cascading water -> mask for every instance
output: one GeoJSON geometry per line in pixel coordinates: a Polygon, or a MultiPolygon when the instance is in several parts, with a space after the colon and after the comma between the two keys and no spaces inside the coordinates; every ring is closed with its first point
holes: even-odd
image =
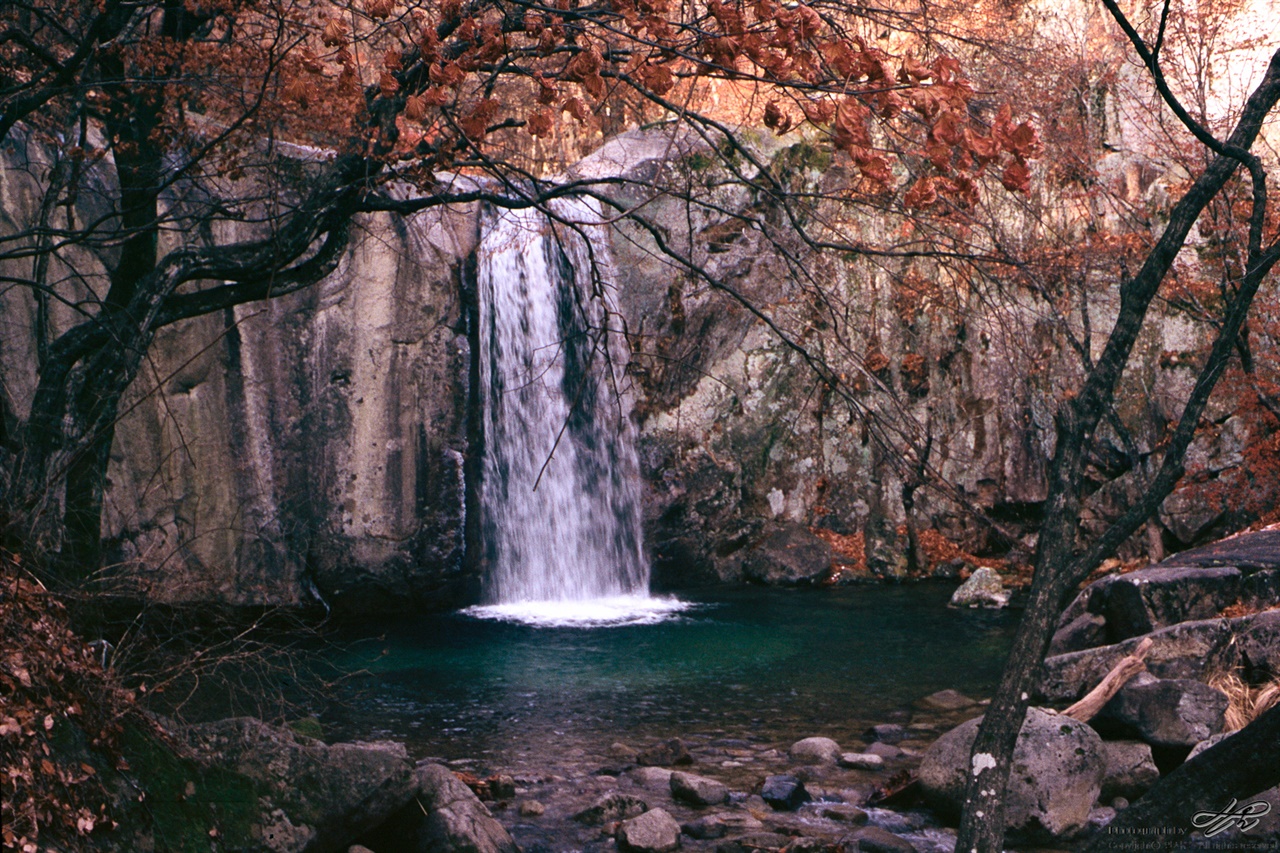
{"type": "Polygon", "coordinates": [[[593,624],[648,621],[682,606],[676,601],[648,596],[649,571],[642,544],[638,464],[624,374],[625,348],[617,332],[609,329],[606,295],[610,285],[606,234],[597,210],[583,200],[562,200],[553,207],[556,223],[536,209],[487,212],[478,253],[480,375],[485,443],[481,501],[487,605],[470,609],[474,615],[544,624],[593,624]]]}

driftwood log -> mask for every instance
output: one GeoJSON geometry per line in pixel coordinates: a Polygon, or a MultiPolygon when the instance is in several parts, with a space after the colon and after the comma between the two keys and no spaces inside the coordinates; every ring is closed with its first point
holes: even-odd
{"type": "Polygon", "coordinates": [[[1096,687],[1074,704],[1063,711],[1063,715],[1069,716],[1081,722],[1086,722],[1095,716],[1106,704],[1132,677],[1146,669],[1145,658],[1154,643],[1148,636],[1140,642],[1131,654],[1125,656],[1112,668],[1096,687]]]}

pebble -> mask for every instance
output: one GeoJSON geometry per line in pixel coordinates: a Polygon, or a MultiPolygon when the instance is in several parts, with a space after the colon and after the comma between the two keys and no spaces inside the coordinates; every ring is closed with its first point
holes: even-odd
{"type": "Polygon", "coordinates": [[[527,800],[520,803],[519,808],[519,815],[526,817],[534,817],[541,816],[545,811],[545,807],[542,803],[535,800],[527,800]]]}

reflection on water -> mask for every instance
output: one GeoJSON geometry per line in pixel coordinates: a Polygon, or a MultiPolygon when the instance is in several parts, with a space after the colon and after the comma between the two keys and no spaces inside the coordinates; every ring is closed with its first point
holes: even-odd
{"type": "Polygon", "coordinates": [[[390,737],[406,741],[416,756],[476,759],[480,768],[535,772],[588,761],[606,762],[610,743],[677,736],[763,739],[782,743],[799,736],[824,735],[852,745],[866,725],[888,719],[922,696],[948,686],[981,698],[994,688],[1015,624],[1011,614],[952,610],[944,606],[951,589],[943,584],[810,590],[741,589],[688,598],[694,606],[655,623],[598,628],[549,628],[449,614],[397,624],[380,637],[357,642],[339,665],[369,672],[347,686],[327,724],[344,738],[390,737]]]}

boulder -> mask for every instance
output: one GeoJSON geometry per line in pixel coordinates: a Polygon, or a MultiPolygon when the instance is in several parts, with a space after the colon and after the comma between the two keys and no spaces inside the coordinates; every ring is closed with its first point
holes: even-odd
{"type": "MultiPolygon", "coordinates": [[[[1235,645],[1239,658],[1239,664],[1250,682],[1259,683],[1275,678],[1280,678],[1280,610],[1272,610],[1234,621],[1239,623],[1235,645]]],[[[1280,594],[1271,602],[1280,601],[1280,594]]]]}
{"type": "Polygon", "coordinates": [[[822,806],[821,816],[834,821],[861,825],[867,823],[869,816],[866,811],[851,804],[845,803],[835,803],[822,806]]]}
{"type": "Polygon", "coordinates": [[[1103,708],[1094,721],[1095,727],[1105,727],[1110,724],[1133,734],[1152,745],[1178,747],[1190,747],[1222,731],[1228,700],[1224,693],[1198,681],[1183,679],[1159,679],[1147,673],[1138,673],[1103,708]]]}
{"type": "Polygon", "coordinates": [[[997,609],[1007,607],[1011,594],[1006,590],[998,573],[990,567],[980,567],[954,592],[949,604],[953,607],[982,608],[997,609]]]}
{"type": "Polygon", "coordinates": [[[633,768],[627,772],[627,776],[638,786],[642,788],[668,790],[670,783],[670,777],[674,771],[661,767],[642,766],[633,768]]]}
{"type": "Polygon", "coordinates": [[[1233,566],[1194,567],[1163,564],[1120,576],[1106,587],[1104,607],[1108,638],[1113,642],[1149,633],[1153,630],[1182,622],[1210,619],[1216,616],[1226,607],[1239,599],[1241,590],[1241,571],[1233,566]]]}
{"type": "Polygon", "coordinates": [[[1049,655],[1053,656],[1095,647],[1106,643],[1106,618],[1100,615],[1086,612],[1080,614],[1070,621],[1061,624],[1054,634],[1049,649],[1049,655]]]}
{"type": "MultiPolygon", "coordinates": [[[[378,834],[382,838],[395,838],[398,843],[397,849],[406,849],[418,853],[519,853],[519,849],[506,829],[494,818],[472,790],[447,768],[436,764],[425,763],[418,766],[416,774],[419,790],[417,801],[411,803],[378,834]]],[[[384,850],[390,845],[375,845],[384,850]]]]}
{"type": "Polygon", "coordinates": [[[718,805],[727,801],[729,797],[728,787],[721,782],[705,777],[676,771],[671,774],[670,789],[675,800],[696,806],[718,805]]]}
{"type": "Polygon", "coordinates": [[[693,759],[687,748],[679,738],[672,738],[640,750],[637,754],[635,759],[638,764],[648,766],[660,766],[687,765],[693,763],[693,759]]]}
{"type": "Polygon", "coordinates": [[[589,807],[573,815],[572,820],[588,825],[597,825],[632,818],[648,811],[649,807],[645,801],[637,797],[617,791],[610,791],[599,798],[589,807]]]}
{"type": "Polygon", "coordinates": [[[1117,796],[1131,801],[1142,795],[1161,775],[1154,762],[1150,745],[1140,741],[1124,740],[1104,741],[1106,764],[1106,770],[1102,781],[1101,798],[1103,802],[1112,802],[1117,796]]]}
{"type": "Polygon", "coordinates": [[[252,718],[236,718],[185,727],[180,733],[188,744],[210,761],[246,776],[259,785],[262,793],[252,834],[261,840],[262,848],[273,853],[343,851],[363,833],[382,823],[411,802],[418,786],[412,764],[402,744],[326,744],[252,718]]]}
{"type": "Polygon", "coordinates": [[[800,524],[779,524],[767,533],[744,558],[742,569],[744,580],[771,585],[796,585],[813,583],[822,580],[830,573],[833,556],[831,545],[800,524]]]}
{"type": "MultiPolygon", "coordinates": [[[[1148,635],[1153,644],[1145,659],[1148,672],[1160,678],[1204,680],[1213,671],[1232,668],[1238,660],[1238,654],[1232,646],[1236,620],[1213,619],[1179,624],[1158,630],[1148,635]]],[[[1099,683],[1121,658],[1133,652],[1142,638],[1131,638],[1122,642],[1096,648],[1046,658],[1040,690],[1042,697],[1049,701],[1074,702],[1099,683]]]]}
{"type": "Polygon", "coordinates": [[[784,775],[771,775],[766,778],[761,790],[761,796],[774,810],[787,811],[794,810],[811,798],[803,783],[796,776],[784,775]]]}
{"type": "MultiPolygon", "coordinates": [[[[1011,840],[1034,843],[1069,837],[1086,827],[1089,813],[1100,792],[1106,764],[1102,740],[1088,725],[1045,710],[1029,708],[1015,749],[1006,802],[1006,822],[1011,840]]],[[[925,752],[917,775],[924,798],[941,814],[951,819],[958,816],[970,767],[970,752],[982,717],[973,719],[946,733],[925,752]]]]}
{"type": "Polygon", "coordinates": [[[680,847],[680,826],[670,814],[661,809],[654,809],[624,821],[618,826],[615,836],[619,849],[625,853],[668,853],[680,847]]]}
{"type": "Polygon", "coordinates": [[[724,822],[720,820],[717,815],[707,815],[681,825],[681,832],[688,837],[698,840],[713,840],[722,838],[728,833],[728,828],[724,822]]]}
{"type": "Polygon", "coordinates": [[[884,765],[884,758],[878,754],[870,753],[842,753],[839,759],[839,765],[844,768],[867,770],[881,770],[884,765]]]}
{"type": "Polygon", "coordinates": [[[823,765],[836,764],[840,758],[841,752],[839,745],[834,740],[824,737],[809,737],[794,743],[789,750],[789,757],[792,762],[809,765],[818,764],[823,765]]]}

